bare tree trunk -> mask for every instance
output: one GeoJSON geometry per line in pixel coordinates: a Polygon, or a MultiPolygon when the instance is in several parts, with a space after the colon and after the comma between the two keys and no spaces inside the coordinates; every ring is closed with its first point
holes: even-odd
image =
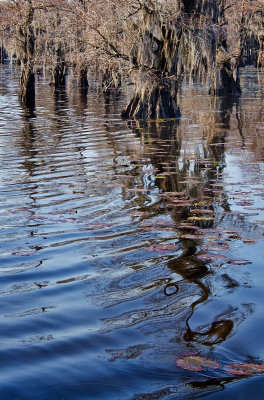
{"type": "Polygon", "coordinates": [[[241,93],[239,74],[239,67],[242,61],[243,51],[245,47],[244,20],[243,14],[238,13],[231,10],[227,7],[228,3],[227,1],[223,1],[222,8],[220,6],[218,21],[219,25],[224,27],[219,32],[219,40],[216,47],[215,64],[212,76],[212,83],[210,89],[210,94],[219,95],[225,95],[232,94],[237,95],[241,93]]]}
{"type": "Polygon", "coordinates": [[[34,68],[34,47],[35,41],[34,32],[32,26],[33,19],[34,15],[34,9],[32,5],[32,1],[28,0],[25,19],[19,27],[18,26],[17,44],[18,59],[20,60],[21,64],[20,84],[20,88],[19,97],[22,104],[26,107],[31,107],[35,105],[35,76],[33,66],[34,68]]]}
{"type": "Polygon", "coordinates": [[[135,84],[135,93],[127,107],[123,110],[122,115],[125,118],[148,119],[175,118],[179,116],[179,110],[177,106],[177,100],[178,82],[175,76],[175,63],[174,59],[176,52],[175,47],[178,39],[175,27],[169,24],[166,28],[164,25],[158,10],[153,9],[155,3],[146,1],[143,8],[140,35],[138,40],[131,52],[131,59],[133,66],[131,73],[131,77],[135,84]]]}
{"type": "Polygon", "coordinates": [[[64,59],[64,55],[60,45],[56,48],[56,62],[54,67],[51,72],[51,78],[50,85],[55,86],[55,88],[64,87],[66,84],[66,79],[67,67],[64,59]]]}
{"type": "Polygon", "coordinates": [[[81,64],[83,65],[77,65],[77,82],[78,86],[82,88],[86,88],[89,87],[88,78],[87,76],[88,72],[88,66],[85,64],[81,64]]]}
{"type": "Polygon", "coordinates": [[[2,43],[0,47],[0,64],[4,64],[4,62],[7,57],[5,49],[3,43],[2,43]]]}
{"type": "MultiPolygon", "coordinates": [[[[58,88],[63,87],[66,85],[66,81],[67,65],[65,61],[65,52],[62,44],[59,38],[58,37],[55,43],[55,49],[54,53],[55,60],[54,65],[51,72],[51,78],[50,85],[55,86],[55,88],[58,88]]],[[[59,14],[57,11],[56,20],[56,27],[55,29],[61,26],[61,19],[59,14]]]]}
{"type": "Polygon", "coordinates": [[[123,118],[147,119],[154,120],[168,118],[180,117],[180,112],[176,102],[178,86],[174,80],[166,79],[159,79],[155,76],[151,76],[148,72],[141,71],[138,75],[139,82],[136,88],[136,90],[128,106],[123,110],[121,114],[123,118]]]}
{"type": "Polygon", "coordinates": [[[211,86],[210,87],[209,93],[213,95],[217,95],[224,96],[229,94],[238,95],[241,93],[239,74],[239,68],[237,64],[237,67],[233,68],[230,60],[226,60],[228,61],[219,63],[213,73],[211,86]]]}
{"type": "Polygon", "coordinates": [[[261,37],[259,40],[259,50],[258,55],[257,66],[258,68],[263,67],[264,67],[264,37],[261,37]]]}

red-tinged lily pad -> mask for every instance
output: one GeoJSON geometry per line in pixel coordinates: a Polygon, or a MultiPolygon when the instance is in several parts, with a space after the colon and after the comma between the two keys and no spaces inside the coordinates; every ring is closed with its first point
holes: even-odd
{"type": "Polygon", "coordinates": [[[253,244],[257,242],[257,240],[255,239],[244,238],[243,241],[245,244],[253,244]]]}
{"type": "Polygon", "coordinates": [[[35,254],[35,251],[16,251],[12,253],[12,255],[19,256],[31,256],[35,254]]]}
{"type": "Polygon", "coordinates": [[[243,206],[250,206],[254,204],[253,201],[239,201],[241,202],[236,202],[236,205],[243,206]]]}
{"type": "Polygon", "coordinates": [[[190,211],[192,212],[190,213],[199,214],[214,214],[214,211],[207,209],[194,209],[190,211]]]}
{"type": "Polygon", "coordinates": [[[93,227],[91,228],[99,229],[108,227],[111,225],[104,223],[91,222],[86,225],[93,227]]]}
{"type": "Polygon", "coordinates": [[[225,256],[220,254],[216,254],[204,253],[205,254],[200,254],[196,257],[200,260],[205,260],[203,261],[214,259],[221,259],[225,258],[225,256]]]}
{"type": "Polygon", "coordinates": [[[229,250],[229,248],[228,244],[224,244],[220,243],[222,244],[214,244],[216,245],[210,244],[206,245],[202,247],[202,250],[205,251],[224,251],[229,250]]]}
{"type": "Polygon", "coordinates": [[[155,244],[149,247],[145,248],[145,250],[154,251],[158,251],[158,252],[171,250],[175,250],[179,248],[179,246],[175,244],[171,243],[165,244],[159,243],[161,244],[155,244]]]}
{"type": "Polygon", "coordinates": [[[189,207],[190,205],[189,203],[185,202],[178,201],[176,202],[172,201],[174,202],[167,203],[168,206],[175,207],[189,207]]]}
{"type": "Polygon", "coordinates": [[[201,239],[201,236],[192,234],[183,234],[179,236],[181,240],[182,239],[192,239],[190,240],[195,239],[193,240],[201,239]]]}
{"type": "Polygon", "coordinates": [[[104,185],[109,188],[114,188],[125,187],[125,185],[120,183],[111,183],[104,185]]]}
{"type": "Polygon", "coordinates": [[[30,216],[29,215],[28,220],[46,220],[46,217],[42,216],[38,215],[40,216],[36,215],[32,215],[34,216],[30,216]]]}
{"type": "Polygon", "coordinates": [[[185,195],[185,192],[181,191],[182,192],[165,192],[164,195],[167,196],[181,196],[185,195]]]}
{"type": "Polygon", "coordinates": [[[147,227],[152,226],[166,227],[170,226],[174,226],[174,222],[169,220],[163,219],[145,219],[142,223],[142,225],[147,227]]]}
{"type": "Polygon", "coordinates": [[[116,178],[120,178],[123,179],[121,178],[128,179],[133,179],[136,177],[129,175],[127,175],[123,174],[125,175],[119,174],[121,175],[116,175],[116,178]]]}
{"type": "Polygon", "coordinates": [[[244,265],[251,264],[251,262],[247,260],[230,260],[226,263],[236,265],[244,265]]]}
{"type": "Polygon", "coordinates": [[[180,225],[176,226],[177,229],[184,230],[188,230],[186,231],[191,230],[191,231],[194,230],[199,230],[199,227],[198,227],[194,225],[180,225]]]}
{"type": "Polygon", "coordinates": [[[264,373],[264,365],[258,364],[247,364],[249,363],[242,364],[238,363],[235,363],[231,364],[224,366],[225,371],[229,372],[230,374],[237,375],[249,375],[261,373],[264,373]]]}
{"type": "Polygon", "coordinates": [[[221,367],[221,364],[216,361],[215,360],[204,357],[198,356],[185,356],[187,357],[180,358],[176,360],[176,365],[181,368],[191,371],[204,371],[206,367],[207,368],[213,369],[217,369],[221,367]]]}
{"type": "Polygon", "coordinates": [[[209,216],[205,217],[206,216],[201,217],[197,216],[194,216],[186,218],[190,221],[210,221],[214,220],[214,217],[213,216],[209,216]]]}

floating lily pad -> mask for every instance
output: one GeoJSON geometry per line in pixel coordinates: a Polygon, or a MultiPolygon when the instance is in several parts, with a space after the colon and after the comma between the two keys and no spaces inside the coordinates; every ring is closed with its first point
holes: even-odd
{"type": "Polygon", "coordinates": [[[214,214],[214,211],[207,209],[194,209],[190,211],[192,212],[190,213],[199,214],[214,214]]]}
{"type": "Polygon", "coordinates": [[[226,257],[223,255],[219,254],[203,253],[205,254],[200,254],[196,257],[200,260],[204,260],[207,261],[205,260],[216,259],[223,259],[226,257]]]}
{"type": "Polygon", "coordinates": [[[251,262],[247,260],[230,260],[229,259],[228,264],[239,265],[244,265],[251,264],[251,262]]]}
{"type": "Polygon", "coordinates": [[[149,247],[145,248],[145,250],[156,251],[162,251],[175,250],[179,248],[179,246],[175,244],[171,243],[166,244],[158,243],[160,244],[155,244],[149,247]]]}
{"type": "Polygon", "coordinates": [[[253,374],[264,373],[264,365],[258,364],[252,364],[244,363],[246,364],[237,363],[234,363],[224,366],[225,371],[229,372],[230,374],[237,375],[249,375],[253,374]]]}
{"type": "Polygon", "coordinates": [[[12,253],[12,255],[19,256],[31,256],[35,254],[37,252],[33,251],[24,251],[20,250],[22,251],[16,251],[12,253]]]}
{"type": "Polygon", "coordinates": [[[176,365],[181,368],[191,371],[202,371],[206,369],[204,368],[216,369],[220,368],[221,364],[216,361],[215,360],[204,357],[198,356],[185,356],[187,357],[180,358],[176,360],[176,365]]]}
{"type": "Polygon", "coordinates": [[[214,220],[214,217],[213,216],[209,217],[202,217],[195,216],[191,217],[188,217],[188,220],[193,221],[209,221],[214,220]]]}

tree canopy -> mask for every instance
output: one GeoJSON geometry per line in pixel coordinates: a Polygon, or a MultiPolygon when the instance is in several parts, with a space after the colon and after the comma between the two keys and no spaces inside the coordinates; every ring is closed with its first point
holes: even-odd
{"type": "Polygon", "coordinates": [[[25,97],[27,90],[32,91],[34,72],[42,70],[50,73],[50,83],[56,86],[64,85],[67,71],[70,67],[75,71],[79,85],[88,86],[87,73],[101,79],[104,89],[118,87],[125,81],[129,80],[135,84],[135,95],[122,115],[126,117],[149,118],[172,116],[177,114],[176,94],[180,81],[185,78],[206,81],[212,94],[236,94],[240,93],[239,72],[240,66],[246,63],[252,63],[260,67],[264,65],[264,0],[187,0],[22,0],[3,0],[0,5],[1,54],[8,54],[10,59],[15,57],[21,64],[21,98],[25,97]]]}

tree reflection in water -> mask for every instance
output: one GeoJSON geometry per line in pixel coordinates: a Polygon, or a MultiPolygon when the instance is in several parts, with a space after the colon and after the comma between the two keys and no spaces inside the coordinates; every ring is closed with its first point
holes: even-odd
{"type": "MultiPolygon", "coordinates": [[[[144,159],[148,159],[148,165],[156,171],[156,184],[160,188],[154,208],[152,201],[149,210],[154,222],[156,217],[169,213],[175,224],[176,236],[181,251],[176,254],[165,257],[170,278],[156,280],[156,288],[161,284],[163,296],[168,299],[168,305],[161,295],[152,295],[146,300],[147,310],[138,310],[104,321],[110,329],[139,324],[141,329],[148,337],[148,345],[130,347],[125,350],[109,350],[113,361],[119,358],[161,359],[157,352],[166,353],[170,360],[171,353],[183,352],[188,349],[199,352],[213,352],[216,346],[225,341],[237,331],[239,325],[253,310],[251,303],[234,306],[226,305],[226,309],[210,308],[211,314],[206,316],[206,321],[200,316],[198,326],[193,326],[192,319],[199,307],[210,303],[218,295],[214,293],[217,285],[217,292],[235,291],[240,285],[225,268],[221,273],[222,261],[214,263],[212,252],[212,259],[204,260],[198,257],[201,251],[213,239],[216,243],[213,251],[227,246],[221,232],[226,223],[229,233],[236,232],[239,223],[243,225],[244,233],[251,231],[253,227],[248,225],[242,215],[232,214],[227,191],[223,190],[223,178],[226,162],[226,138],[232,128],[229,117],[235,112],[238,132],[240,136],[242,148],[245,143],[239,98],[214,97],[210,99],[210,108],[197,116],[198,143],[189,143],[193,152],[183,146],[188,146],[188,124],[182,125],[181,120],[135,121],[128,121],[128,125],[140,138],[144,151],[139,160],[134,162],[140,164],[144,159]],[[161,339],[161,348],[156,345],[156,335],[161,339]],[[200,215],[203,217],[192,220],[193,215],[200,215]],[[215,218],[202,218],[212,214],[215,218]]],[[[216,372],[214,377],[200,377],[197,382],[188,381],[191,388],[209,392],[223,387],[238,377],[228,377],[224,371],[216,372]]],[[[173,386],[157,392],[137,395],[132,399],[153,399],[163,398],[180,391],[173,386]]],[[[137,198],[137,208],[148,215],[148,208],[139,194],[137,198]]],[[[147,290],[150,286],[146,286],[140,290],[147,290]]],[[[196,398],[193,391],[190,398],[196,398]]],[[[124,182],[129,188],[130,182],[124,182]]],[[[143,213],[142,220],[143,224],[145,217],[143,213]]],[[[152,184],[149,180],[150,189],[152,184]]]]}

